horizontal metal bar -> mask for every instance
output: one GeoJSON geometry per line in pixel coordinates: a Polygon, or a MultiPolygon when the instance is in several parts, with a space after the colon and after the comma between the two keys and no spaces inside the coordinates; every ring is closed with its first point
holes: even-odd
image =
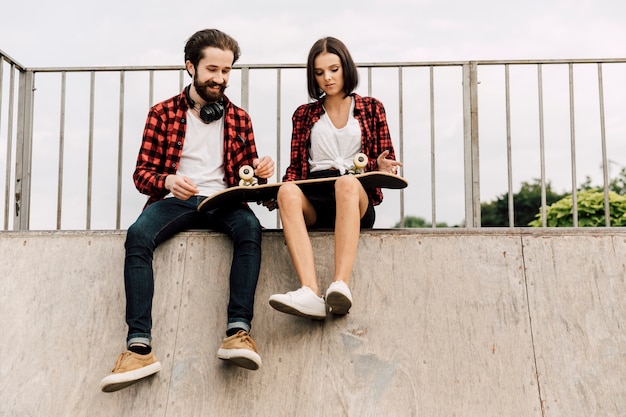
{"type": "MultiPolygon", "coordinates": [[[[373,63],[369,62],[357,63],[357,67],[368,68],[426,67],[439,67],[462,66],[470,63],[478,65],[522,65],[553,64],[587,64],[610,63],[626,63],[626,58],[599,58],[597,59],[562,59],[524,60],[483,60],[461,61],[405,62],[395,62],[373,63]]],[[[34,72],[89,72],[93,71],[97,72],[140,71],[173,71],[184,70],[184,66],[180,65],[169,65],[165,66],[123,66],[101,67],[42,67],[28,68],[34,72]]],[[[237,64],[232,67],[238,69],[246,68],[253,69],[299,69],[306,68],[306,64],[237,64]]]]}
{"type": "Polygon", "coordinates": [[[10,64],[12,64],[20,71],[24,71],[27,69],[22,65],[17,62],[17,61],[7,54],[4,51],[0,50],[0,59],[5,61],[10,64]]]}

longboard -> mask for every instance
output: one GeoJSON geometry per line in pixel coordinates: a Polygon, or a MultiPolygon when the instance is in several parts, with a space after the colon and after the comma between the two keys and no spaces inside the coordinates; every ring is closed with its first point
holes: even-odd
{"type": "MultiPolygon", "coordinates": [[[[228,188],[218,192],[209,197],[205,198],[198,206],[197,211],[208,211],[226,204],[237,202],[257,202],[268,201],[275,199],[279,188],[284,182],[256,185],[240,185],[228,188]]],[[[345,174],[348,175],[354,175],[362,184],[365,189],[377,188],[402,189],[408,186],[408,182],[403,178],[395,174],[378,171],[371,171],[358,174],[345,174]]],[[[332,183],[340,177],[326,177],[328,178],[309,179],[292,181],[291,183],[296,184],[303,188],[309,187],[324,183],[332,183]]]]}

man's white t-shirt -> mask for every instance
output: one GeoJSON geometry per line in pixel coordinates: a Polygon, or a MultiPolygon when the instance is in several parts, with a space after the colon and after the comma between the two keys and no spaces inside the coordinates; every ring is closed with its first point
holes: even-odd
{"type": "MultiPolygon", "coordinates": [[[[223,155],[224,151],[224,117],[210,123],[206,124],[190,111],[187,111],[187,125],[184,143],[181,157],[177,171],[177,175],[186,176],[194,182],[199,190],[198,195],[209,196],[228,187],[224,179],[223,155]]],[[[171,192],[167,197],[172,197],[171,192]]]]}

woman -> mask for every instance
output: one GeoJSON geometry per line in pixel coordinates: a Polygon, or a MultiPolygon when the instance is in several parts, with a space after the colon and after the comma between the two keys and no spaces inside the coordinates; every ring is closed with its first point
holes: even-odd
{"type": "Polygon", "coordinates": [[[321,320],[326,317],[326,306],[334,314],[347,314],[352,304],[352,296],[348,284],[357,250],[360,228],[372,228],[375,218],[374,206],[382,201],[381,189],[365,189],[353,175],[343,175],[352,166],[355,155],[361,152],[368,157],[367,171],[376,170],[395,173],[402,164],[396,161],[382,103],[372,97],[362,97],[354,93],[358,83],[358,71],[345,45],[337,38],[327,37],[317,41],[310,50],[307,63],[308,95],[315,101],[299,106],[292,118],[291,162],[282,180],[286,182],[278,191],[277,200],[289,253],[301,284],[300,289],[283,294],[272,295],[269,300],[271,306],[281,312],[321,320]],[[314,256],[307,228],[334,228],[335,236],[335,267],[333,280],[323,299],[320,295],[314,264],[314,256]],[[317,178],[337,176],[335,183],[304,192],[290,181],[317,178]]]}

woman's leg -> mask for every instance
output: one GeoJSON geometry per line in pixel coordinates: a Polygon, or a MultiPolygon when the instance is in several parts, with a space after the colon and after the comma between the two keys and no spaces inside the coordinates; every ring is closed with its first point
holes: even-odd
{"type": "Polygon", "coordinates": [[[277,198],[285,237],[292,262],[302,285],[298,290],[288,292],[284,294],[275,294],[270,296],[269,303],[275,309],[284,313],[319,320],[323,320],[326,316],[326,305],[324,299],[319,294],[319,290],[315,272],[313,250],[306,226],[313,224],[316,220],[316,213],[310,202],[304,195],[298,186],[288,183],[280,187],[277,198]]]}
{"type": "Polygon", "coordinates": [[[369,202],[367,194],[359,181],[352,176],[347,175],[338,178],[335,184],[336,211],[335,228],[335,269],[333,281],[341,280],[348,284],[352,270],[357,251],[360,232],[360,220],[367,210],[369,202]]]}
{"type": "Polygon", "coordinates": [[[279,188],[277,198],[280,216],[289,253],[294,267],[302,285],[310,288],[315,294],[319,296],[319,290],[315,271],[313,250],[306,226],[312,224],[316,221],[316,216],[314,208],[298,186],[294,184],[286,183],[279,188]]]}

